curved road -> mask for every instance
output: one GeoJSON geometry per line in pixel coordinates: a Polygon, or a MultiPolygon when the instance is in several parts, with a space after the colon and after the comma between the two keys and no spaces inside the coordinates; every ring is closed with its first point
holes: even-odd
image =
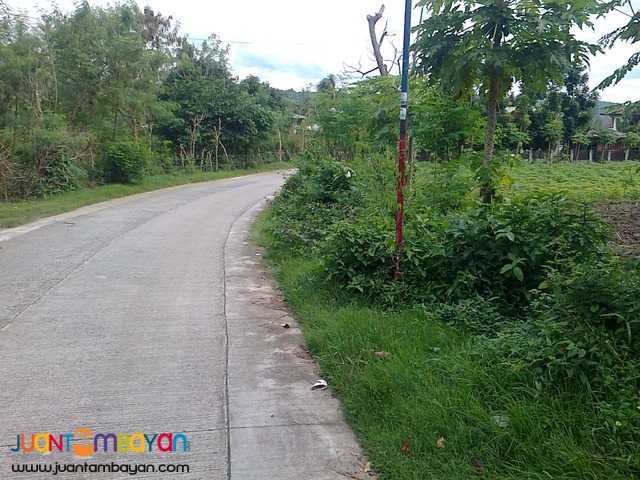
{"type": "MultiPolygon", "coordinates": [[[[188,465],[190,474],[144,473],[141,469],[136,477],[217,479],[282,478],[345,478],[343,455],[360,455],[350,432],[343,426],[336,401],[325,395],[330,419],[289,418],[297,407],[275,404],[270,386],[292,379],[269,378],[275,360],[258,357],[266,345],[254,342],[271,339],[265,325],[278,334],[279,320],[287,313],[270,307],[269,311],[247,313],[247,308],[260,308],[260,300],[274,293],[271,285],[255,264],[256,249],[246,243],[246,232],[256,208],[284,182],[282,173],[269,173],[167,189],[103,203],[0,233],[0,478],[44,478],[50,476],[11,472],[15,464],[84,464],[153,465],[154,469],[188,465]],[[329,452],[325,457],[305,459],[320,469],[307,475],[291,466],[285,450],[280,461],[265,459],[295,441],[299,433],[304,439],[298,449],[318,436],[329,452]],[[71,452],[87,443],[79,429],[88,428],[92,436],[114,434],[98,452],[85,457],[71,452]],[[32,434],[48,433],[63,446],[50,445],[52,452],[46,454],[48,435],[42,436],[30,453],[32,434]],[[319,423],[327,423],[329,430],[313,431],[319,423]],[[153,435],[167,433],[159,444],[153,435]],[[271,384],[255,382],[256,375],[271,384]],[[346,446],[335,441],[338,437],[347,441],[346,446]],[[182,451],[186,437],[189,450],[182,451]],[[260,398],[260,391],[272,396],[260,398]]],[[[131,472],[97,474],[88,472],[60,473],[54,478],[132,478],[131,472]]],[[[316,407],[308,385],[314,380],[312,367],[304,365],[303,384],[292,387],[291,394],[311,395],[316,407]]],[[[291,337],[293,347],[299,347],[300,337],[291,337]]],[[[312,363],[297,352],[303,364],[312,363]]]]}

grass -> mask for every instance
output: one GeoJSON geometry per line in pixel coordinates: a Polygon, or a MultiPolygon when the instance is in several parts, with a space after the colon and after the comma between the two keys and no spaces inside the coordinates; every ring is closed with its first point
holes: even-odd
{"type": "MultiPolygon", "coordinates": [[[[588,390],[556,390],[535,385],[531,376],[495,359],[483,339],[447,324],[435,308],[425,307],[391,311],[383,311],[350,303],[337,303],[334,288],[322,282],[321,267],[311,254],[298,258],[269,247],[273,241],[268,232],[271,213],[268,209],[256,222],[253,240],[267,247],[267,259],[302,327],[308,347],[319,363],[323,375],[341,400],[348,422],[355,431],[379,478],[396,480],[489,478],[494,479],[638,479],[640,459],[611,457],[600,447],[616,441],[611,432],[605,429],[588,390]]],[[[621,190],[625,172],[638,164],[574,165],[525,164],[511,173],[522,190],[547,192],[562,188],[577,200],[598,201],[609,198],[632,199],[638,187],[632,184],[621,190]]]]}
{"type": "Polygon", "coordinates": [[[348,421],[358,436],[381,479],[470,479],[483,475],[487,478],[514,479],[572,479],[633,478],[632,474],[625,474],[623,462],[613,461],[598,453],[594,432],[593,412],[587,393],[565,396],[539,390],[502,366],[493,364],[478,341],[445,324],[428,311],[417,309],[395,312],[387,312],[351,305],[338,307],[330,300],[331,296],[317,281],[317,263],[299,258],[277,260],[273,256],[282,288],[302,325],[308,347],[318,361],[324,376],[341,400],[348,421]],[[401,451],[408,440],[406,455],[401,451]]]}
{"type": "Polygon", "coordinates": [[[96,187],[88,187],[77,190],[43,198],[5,203],[0,203],[0,228],[12,228],[30,222],[37,219],[74,210],[84,206],[112,199],[178,185],[209,181],[261,172],[291,168],[290,164],[283,162],[263,165],[247,170],[225,170],[216,172],[167,174],[147,177],[140,183],[127,185],[115,184],[96,187]]]}
{"type": "Polygon", "coordinates": [[[628,161],[626,162],[589,163],[559,163],[555,164],[537,163],[526,163],[511,168],[509,174],[514,182],[510,188],[517,191],[536,193],[542,192],[549,193],[562,193],[578,201],[597,202],[604,199],[611,200],[640,200],[640,161],[628,161]]]}

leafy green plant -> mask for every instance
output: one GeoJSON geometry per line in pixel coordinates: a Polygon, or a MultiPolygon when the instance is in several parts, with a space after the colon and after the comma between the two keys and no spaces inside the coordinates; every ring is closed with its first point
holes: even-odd
{"type": "Polygon", "coordinates": [[[124,184],[137,183],[142,180],[148,161],[148,151],[138,144],[131,141],[124,140],[110,144],[102,158],[102,166],[103,174],[107,183],[120,183],[124,184]]]}
{"type": "Polygon", "coordinates": [[[349,167],[339,162],[311,159],[304,159],[300,162],[298,172],[287,179],[281,190],[280,194],[273,202],[274,213],[271,231],[275,242],[282,247],[298,251],[312,249],[329,234],[329,230],[333,224],[348,216],[359,206],[358,197],[359,193],[356,187],[355,172],[349,167]]]}
{"type": "Polygon", "coordinates": [[[471,203],[471,194],[473,183],[466,166],[463,162],[455,161],[449,161],[441,164],[428,165],[425,172],[415,181],[410,203],[414,204],[413,210],[426,209],[440,215],[448,215],[462,210],[471,203]]]}
{"type": "Polygon", "coordinates": [[[394,263],[394,239],[393,216],[383,213],[370,214],[337,225],[320,250],[329,279],[370,299],[385,298],[390,288],[404,293],[394,300],[406,303],[419,302],[432,298],[448,299],[452,301],[483,295],[488,298],[497,297],[506,308],[518,308],[527,304],[530,290],[537,288],[547,277],[547,267],[564,261],[581,262],[593,258],[605,244],[608,230],[588,207],[569,202],[557,195],[543,197],[528,197],[495,204],[492,208],[479,204],[447,220],[409,212],[405,226],[406,236],[403,244],[400,282],[392,283],[391,274],[394,263]]]}

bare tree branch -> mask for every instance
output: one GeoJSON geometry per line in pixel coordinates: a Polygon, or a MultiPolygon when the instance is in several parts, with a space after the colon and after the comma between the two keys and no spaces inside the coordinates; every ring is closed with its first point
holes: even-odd
{"type": "Polygon", "coordinates": [[[348,64],[343,63],[343,70],[345,74],[349,75],[358,74],[362,76],[360,77],[364,77],[369,74],[377,70],[378,68],[379,67],[375,67],[371,69],[366,71],[362,69],[362,66],[360,62],[357,67],[352,66],[348,64]]]}
{"type": "Polygon", "coordinates": [[[367,19],[369,26],[369,31],[376,63],[381,76],[388,76],[389,74],[387,67],[384,63],[380,49],[380,46],[386,34],[386,28],[379,41],[378,41],[375,29],[376,22],[381,19],[385,8],[383,4],[378,12],[374,15],[367,15],[367,19]]]}

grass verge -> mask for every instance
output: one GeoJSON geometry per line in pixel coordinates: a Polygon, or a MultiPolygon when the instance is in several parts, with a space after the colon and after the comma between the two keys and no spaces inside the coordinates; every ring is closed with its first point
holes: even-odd
{"type": "Polygon", "coordinates": [[[253,239],[267,247],[267,258],[303,328],[306,342],[333,390],[340,397],[347,418],[381,479],[468,479],[473,478],[516,479],[617,479],[636,478],[630,466],[634,459],[610,458],[599,451],[597,438],[602,435],[588,392],[561,393],[536,387],[529,377],[496,362],[480,339],[448,326],[435,311],[423,308],[386,312],[353,304],[337,305],[330,287],[320,282],[320,267],[312,256],[279,256],[267,231],[271,213],[268,209],[258,220],[253,239]]]}
{"type": "Polygon", "coordinates": [[[137,184],[114,184],[97,187],[89,187],[48,197],[7,203],[0,203],[0,228],[11,228],[42,218],[74,210],[81,207],[116,198],[179,185],[202,182],[245,175],[255,173],[291,168],[291,164],[281,162],[279,163],[267,164],[247,170],[226,170],[215,172],[170,174],[147,177],[141,182],[137,184]]]}

